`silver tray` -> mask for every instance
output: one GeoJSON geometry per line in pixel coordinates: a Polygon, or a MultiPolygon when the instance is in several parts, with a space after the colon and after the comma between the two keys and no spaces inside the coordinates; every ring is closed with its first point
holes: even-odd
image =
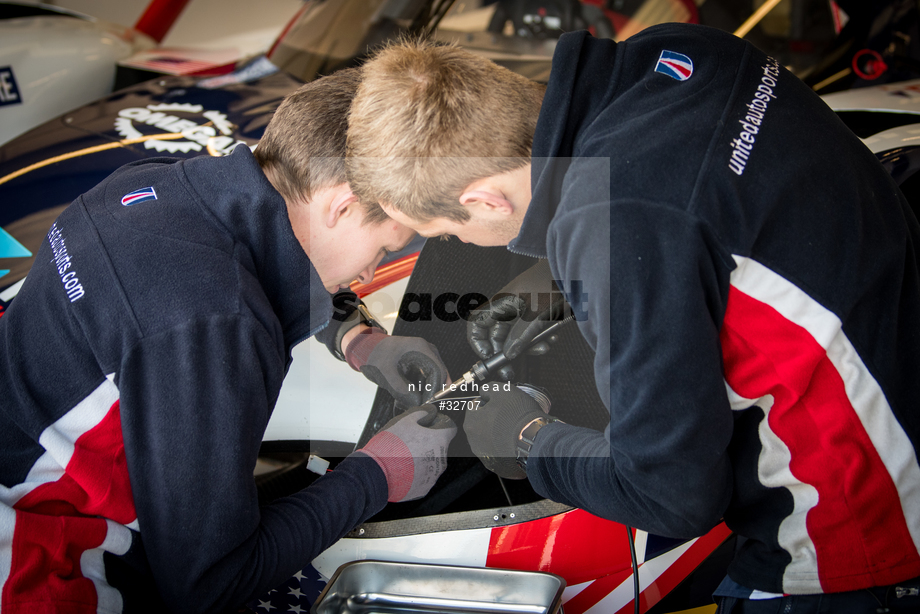
{"type": "Polygon", "coordinates": [[[310,610],[312,614],[385,614],[408,613],[441,614],[557,614],[561,609],[561,598],[565,583],[563,578],[549,573],[499,569],[366,560],[348,563],[339,567],[310,610]]]}

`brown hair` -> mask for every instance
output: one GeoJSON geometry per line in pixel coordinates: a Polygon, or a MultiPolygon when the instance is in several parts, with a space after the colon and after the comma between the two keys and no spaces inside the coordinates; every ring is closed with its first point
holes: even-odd
{"type": "MultiPolygon", "coordinates": [[[[274,186],[289,203],[310,200],[317,190],[347,182],[345,167],[347,120],[350,107],[361,78],[360,68],[343,70],[303,85],[285,98],[274,114],[254,152],[255,158],[274,186]]],[[[389,219],[376,202],[361,200],[365,215],[362,223],[378,224],[389,219]]]]}
{"type": "Polygon", "coordinates": [[[421,222],[442,216],[462,223],[469,219],[469,213],[459,202],[460,195],[472,182],[522,167],[529,162],[533,136],[545,87],[470,52],[453,45],[440,45],[418,40],[396,42],[379,52],[363,66],[363,79],[354,100],[349,120],[346,163],[350,184],[359,198],[384,203],[421,222]]]}

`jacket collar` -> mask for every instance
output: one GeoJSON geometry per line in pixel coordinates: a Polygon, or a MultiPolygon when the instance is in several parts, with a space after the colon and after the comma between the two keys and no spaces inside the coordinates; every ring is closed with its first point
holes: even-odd
{"type": "Polygon", "coordinates": [[[570,118],[571,104],[578,71],[571,68],[577,61],[588,32],[576,32],[561,36],[553,56],[551,75],[544,97],[534,136],[531,159],[531,187],[532,197],[518,236],[509,243],[508,249],[513,252],[539,258],[547,257],[546,241],[549,225],[555,214],[561,194],[563,178],[568,167],[568,159],[572,155],[575,132],[570,118]]]}
{"type": "Polygon", "coordinates": [[[583,128],[593,120],[603,105],[603,99],[616,83],[615,63],[617,44],[610,41],[597,41],[586,30],[564,34],[559,40],[554,53],[551,72],[534,135],[531,160],[531,184],[532,198],[518,236],[508,244],[508,249],[514,252],[542,258],[547,257],[547,237],[549,226],[556,213],[561,198],[565,176],[578,150],[577,140],[583,128]],[[598,88],[597,83],[608,83],[608,88],[598,88]]]}

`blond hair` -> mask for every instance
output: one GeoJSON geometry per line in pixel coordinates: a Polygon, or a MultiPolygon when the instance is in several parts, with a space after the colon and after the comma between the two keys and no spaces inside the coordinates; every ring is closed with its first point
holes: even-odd
{"type": "Polygon", "coordinates": [[[426,221],[442,216],[462,223],[469,219],[469,213],[459,202],[460,195],[472,182],[519,168],[529,163],[533,137],[545,87],[457,46],[418,41],[398,41],[379,52],[363,66],[363,78],[353,103],[349,119],[346,166],[350,183],[358,198],[384,203],[417,220],[426,221]]]}
{"type": "MultiPolygon", "coordinates": [[[[286,97],[275,112],[254,152],[255,158],[274,186],[290,204],[309,200],[317,190],[335,186],[347,181],[345,167],[347,120],[350,107],[361,78],[360,68],[345,69],[305,84],[286,97]]],[[[363,223],[379,224],[389,218],[374,201],[361,201],[364,212],[363,223]]]]}

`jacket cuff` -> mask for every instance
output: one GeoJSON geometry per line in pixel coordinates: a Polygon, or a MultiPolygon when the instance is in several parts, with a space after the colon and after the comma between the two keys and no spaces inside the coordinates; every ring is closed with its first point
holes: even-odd
{"type": "Polygon", "coordinates": [[[349,290],[344,290],[334,295],[332,299],[333,303],[333,314],[328,326],[315,335],[316,339],[325,345],[332,355],[339,360],[345,361],[344,354],[340,346],[341,340],[345,333],[361,322],[357,309],[361,302],[355,293],[349,290]]]}
{"type": "Polygon", "coordinates": [[[346,361],[353,370],[360,371],[361,367],[367,364],[369,357],[378,344],[389,336],[379,328],[370,328],[359,333],[355,336],[344,350],[344,354],[346,361]]]}

